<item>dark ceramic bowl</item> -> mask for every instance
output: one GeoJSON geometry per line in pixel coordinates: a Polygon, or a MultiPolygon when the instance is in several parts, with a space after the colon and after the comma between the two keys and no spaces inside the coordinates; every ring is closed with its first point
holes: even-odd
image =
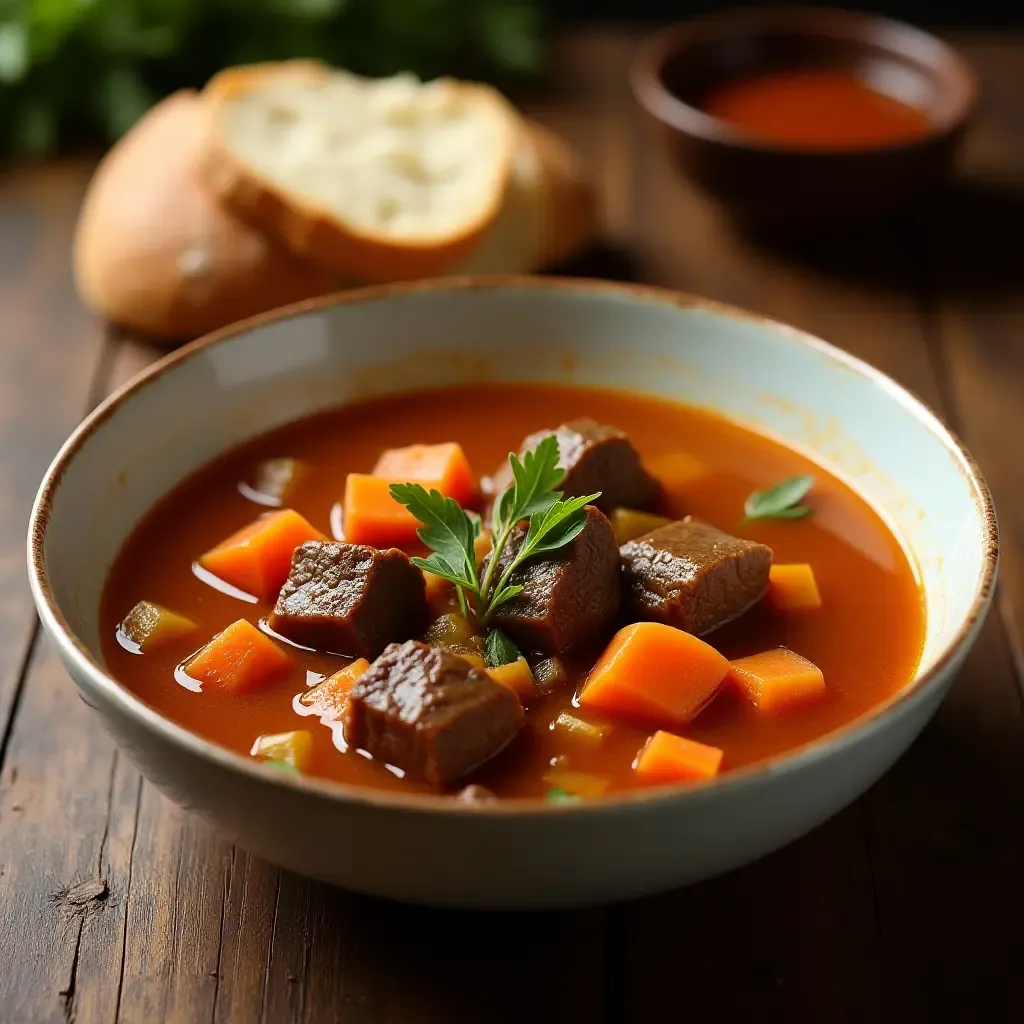
{"type": "Polygon", "coordinates": [[[916,28],[875,16],[821,8],[781,7],[722,12],[673,25],[642,45],[631,71],[632,88],[639,103],[653,119],[682,170],[740,220],[764,225],[821,225],[864,220],[929,193],[946,178],[977,101],[977,82],[971,69],[947,44],[916,28]],[[729,124],[703,113],[698,105],[713,86],[762,72],[796,68],[851,70],[927,113],[932,130],[914,141],[870,149],[822,150],[788,148],[753,140],[729,124]]]}

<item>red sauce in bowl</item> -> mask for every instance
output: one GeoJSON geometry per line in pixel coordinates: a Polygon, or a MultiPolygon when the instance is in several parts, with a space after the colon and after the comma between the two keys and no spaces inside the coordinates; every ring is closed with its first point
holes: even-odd
{"type": "Polygon", "coordinates": [[[931,125],[927,113],[873,88],[854,72],[837,70],[795,69],[764,73],[724,84],[710,91],[701,105],[704,112],[731,125],[753,139],[765,143],[803,149],[845,150],[884,147],[913,141],[927,134],[931,125]]]}

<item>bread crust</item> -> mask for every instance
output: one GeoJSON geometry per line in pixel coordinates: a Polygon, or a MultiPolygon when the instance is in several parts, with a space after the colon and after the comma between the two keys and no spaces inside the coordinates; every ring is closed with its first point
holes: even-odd
{"type": "Polygon", "coordinates": [[[223,209],[202,185],[195,169],[205,125],[203,106],[197,93],[181,90],[158,104],[106,155],[97,168],[83,202],[74,239],[73,262],[77,290],[86,304],[106,319],[158,338],[176,339],[192,337],[275,307],[330,292],[338,285],[334,275],[302,260],[223,209]]]}
{"type": "Polygon", "coordinates": [[[238,95],[262,85],[267,79],[294,76],[320,80],[334,73],[328,66],[314,61],[299,60],[231,68],[213,77],[202,92],[210,116],[200,161],[200,174],[217,199],[236,215],[280,240],[292,251],[353,279],[372,282],[404,280],[438,274],[467,254],[500,214],[512,171],[518,121],[516,113],[497,92],[485,86],[447,80],[447,87],[459,90],[464,99],[487,108],[489,116],[501,121],[499,163],[505,166],[481,214],[448,233],[432,239],[398,240],[363,230],[274,183],[245,162],[232,149],[219,126],[225,105],[238,95]]]}

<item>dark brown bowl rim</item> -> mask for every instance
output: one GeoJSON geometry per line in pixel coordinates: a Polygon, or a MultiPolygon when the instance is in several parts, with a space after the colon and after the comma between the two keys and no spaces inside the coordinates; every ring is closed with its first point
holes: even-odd
{"type": "Polygon", "coordinates": [[[124,715],[170,744],[222,769],[269,786],[282,786],[336,802],[435,816],[471,814],[489,818],[593,815],[712,800],[720,793],[754,785],[768,778],[793,772],[850,748],[876,732],[899,710],[918,699],[953,669],[964,651],[971,646],[991,605],[999,566],[999,535],[993,499],[980,469],[961,439],[917,396],[872,365],[815,336],[760,315],[727,304],[660,287],[591,279],[506,275],[478,275],[363,287],[302,301],[240,321],[195,340],[161,358],[111,394],[80,423],[55,456],[40,485],[28,524],[27,556],[30,587],[41,621],[61,654],[124,715]],[[273,770],[164,716],[120,683],[78,636],[60,608],[48,578],[45,550],[52,504],[68,465],[96,430],[112,417],[126,400],[149,387],[175,366],[227,341],[273,323],[342,306],[375,303],[405,294],[503,290],[611,296],[705,311],[718,316],[749,322],[826,356],[873,383],[928,427],[957,459],[956,467],[969,485],[983,531],[982,564],[969,609],[957,633],[941,648],[932,666],[882,702],[846,724],[792,750],[700,783],[682,783],[627,791],[575,804],[516,799],[477,804],[460,801],[452,796],[384,791],[312,776],[294,776],[273,770]]]}
{"type": "MultiPolygon", "coordinates": [[[[669,25],[641,43],[628,73],[633,93],[640,106],[659,122],[681,133],[743,153],[795,157],[822,162],[869,158],[914,150],[961,131],[969,123],[977,107],[980,90],[976,74],[968,62],[947,42],[915,25],[878,15],[826,7],[779,6],[763,7],[739,7],[707,14],[669,25]],[[811,147],[793,147],[754,139],[674,95],[663,84],[662,71],[667,61],[703,39],[701,33],[709,29],[719,29],[722,38],[753,34],[770,27],[785,31],[787,27],[802,35],[822,35],[867,44],[869,38],[894,35],[915,40],[942,57],[929,63],[940,73],[944,91],[952,100],[948,112],[932,121],[931,129],[924,135],[903,143],[847,149],[818,149],[811,147]]],[[[905,53],[876,39],[872,45],[906,62],[905,53]]]]}

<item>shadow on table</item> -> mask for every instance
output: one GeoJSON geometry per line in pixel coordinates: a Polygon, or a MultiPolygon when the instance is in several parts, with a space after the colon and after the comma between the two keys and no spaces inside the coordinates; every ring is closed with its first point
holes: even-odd
{"type": "Polygon", "coordinates": [[[755,243],[772,250],[782,258],[803,264],[819,273],[853,279],[873,287],[896,290],[937,291],[975,297],[994,297],[1019,290],[1024,273],[1024,189],[975,179],[957,181],[919,208],[837,233],[762,232],[751,237],[755,243]]]}

